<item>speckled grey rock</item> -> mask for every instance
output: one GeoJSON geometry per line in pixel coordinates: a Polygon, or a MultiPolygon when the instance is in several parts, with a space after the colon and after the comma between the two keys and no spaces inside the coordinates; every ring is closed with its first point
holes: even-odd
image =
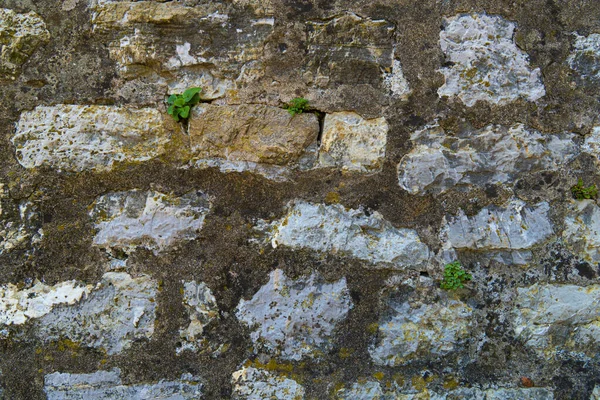
{"type": "Polygon", "coordinates": [[[263,349],[284,359],[299,361],[306,358],[317,358],[333,346],[331,339],[336,325],[345,318],[353,306],[345,278],[332,283],[326,283],[317,273],[295,280],[288,278],[282,270],[275,270],[270,275],[270,280],[249,300],[242,299],[236,309],[236,317],[252,330],[250,336],[256,348],[263,349]]]}
{"type": "Polygon", "coordinates": [[[116,354],[130,347],[135,340],[147,339],[151,338],[154,332],[154,322],[156,314],[156,301],[158,286],[156,281],[147,276],[132,278],[128,273],[109,272],[104,275],[102,279],[92,291],[88,297],[76,304],[65,307],[55,308],[49,313],[33,322],[36,334],[42,341],[51,341],[63,339],[67,339],[85,346],[104,349],[109,355],[116,354]]]}
{"type": "Polygon", "coordinates": [[[300,400],[304,399],[305,390],[302,386],[292,379],[288,379],[270,372],[252,367],[245,367],[233,373],[232,378],[233,390],[232,399],[237,400],[250,400],[279,399],[300,400]]]}
{"type": "Polygon", "coordinates": [[[203,347],[203,334],[205,326],[218,318],[219,312],[216,300],[211,291],[204,282],[186,281],[183,284],[183,303],[189,316],[190,322],[185,329],[180,329],[181,344],[177,349],[178,353],[187,350],[196,351],[203,347]]]}
{"type": "Polygon", "coordinates": [[[533,69],[529,66],[528,55],[517,47],[513,39],[515,24],[506,20],[500,16],[492,16],[484,14],[455,15],[444,20],[444,28],[440,33],[440,47],[453,66],[441,69],[445,77],[445,83],[438,91],[439,96],[457,97],[468,107],[474,106],[478,100],[500,105],[504,105],[521,98],[531,101],[537,100],[545,95],[545,89],[541,79],[540,68],[533,69]]]}
{"type": "Polygon", "coordinates": [[[600,262],[600,209],[594,200],[581,200],[577,201],[571,200],[567,208],[567,213],[565,219],[565,228],[562,234],[564,240],[567,245],[572,251],[583,259],[589,262],[596,263],[600,262]]]}

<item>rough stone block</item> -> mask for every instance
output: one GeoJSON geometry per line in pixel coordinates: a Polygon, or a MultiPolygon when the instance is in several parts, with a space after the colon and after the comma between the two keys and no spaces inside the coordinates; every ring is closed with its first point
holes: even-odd
{"type": "Polygon", "coordinates": [[[272,373],[267,371],[251,367],[248,367],[234,372],[232,378],[233,390],[232,399],[237,400],[253,400],[276,399],[303,400],[305,391],[304,388],[295,381],[272,373]]]}

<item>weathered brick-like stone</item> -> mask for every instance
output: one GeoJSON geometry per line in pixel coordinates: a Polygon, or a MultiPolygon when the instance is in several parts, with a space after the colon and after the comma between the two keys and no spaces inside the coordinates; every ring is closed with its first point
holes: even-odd
{"type": "Polygon", "coordinates": [[[576,254],[587,261],[592,263],[596,263],[600,262],[600,209],[594,200],[582,200],[578,201],[571,201],[567,209],[567,213],[565,219],[565,228],[562,234],[564,240],[568,247],[576,254]]]}
{"type": "Polygon", "coordinates": [[[110,170],[115,162],[142,162],[156,157],[164,152],[164,147],[171,138],[165,126],[164,116],[158,110],[149,108],[139,109],[109,106],[100,106],[58,105],[56,106],[38,106],[33,110],[22,113],[18,122],[16,132],[12,139],[20,164],[27,168],[48,167],[70,171],[94,170],[99,171],[110,170]]]}
{"type": "Polygon", "coordinates": [[[387,139],[388,125],[384,117],[367,120],[353,112],[338,112],[326,115],[324,123],[319,159],[320,167],[334,166],[353,171],[368,172],[380,170],[384,161],[387,139]]]}
{"type": "Polygon", "coordinates": [[[541,74],[539,68],[531,70],[527,54],[518,48],[513,39],[515,24],[507,21],[499,16],[490,16],[483,14],[472,14],[470,15],[460,15],[445,19],[444,28],[440,34],[440,45],[447,58],[454,65],[440,70],[445,76],[445,84],[437,91],[440,96],[457,96],[466,106],[471,107],[478,101],[484,101],[499,105],[503,105],[521,98],[531,101],[537,100],[545,95],[545,88],[541,81],[541,74]]]}
{"type": "Polygon", "coordinates": [[[572,70],[577,71],[579,82],[586,86],[597,87],[600,82],[600,34],[594,33],[587,36],[583,36],[575,35],[574,49],[567,61],[572,70]]]}
{"type": "Polygon", "coordinates": [[[44,377],[44,391],[48,400],[73,400],[86,399],[103,400],[120,399],[141,400],[151,399],[194,400],[203,398],[202,394],[203,386],[200,378],[187,374],[182,375],[179,380],[171,381],[162,380],[156,383],[142,383],[125,385],[122,381],[120,376],[121,372],[119,368],[108,371],[99,371],[88,374],[76,374],[55,372],[44,377]]]}
{"type": "Polygon", "coordinates": [[[245,161],[268,164],[285,165],[299,160],[305,152],[308,147],[316,141],[319,130],[319,126],[316,116],[312,114],[300,114],[292,117],[286,110],[262,105],[217,106],[206,104],[201,104],[193,109],[189,129],[192,154],[198,159],[206,159],[217,158],[233,161],[245,161]]]}
{"type": "Polygon", "coordinates": [[[180,242],[192,240],[197,237],[211,206],[206,196],[199,192],[193,191],[181,197],[177,197],[157,192],[134,191],[109,193],[98,198],[90,214],[94,220],[98,231],[94,238],[93,243],[101,248],[122,250],[128,252],[132,251],[137,247],[147,248],[157,253],[175,245],[180,242]]]}
{"type": "Polygon", "coordinates": [[[44,22],[39,15],[34,12],[30,12],[22,14],[16,12],[10,9],[0,8],[0,79],[14,79],[20,74],[22,66],[39,46],[50,41],[50,35],[44,22]]]}
{"type": "Polygon", "coordinates": [[[242,299],[236,309],[236,315],[239,320],[249,326],[252,331],[250,336],[257,349],[264,349],[284,359],[297,360],[308,358],[318,358],[321,353],[332,347],[331,338],[336,324],[343,320],[353,306],[345,279],[330,283],[323,282],[322,278],[315,273],[308,277],[293,280],[287,277],[283,271],[275,270],[270,275],[270,280],[249,300],[242,299]]]}

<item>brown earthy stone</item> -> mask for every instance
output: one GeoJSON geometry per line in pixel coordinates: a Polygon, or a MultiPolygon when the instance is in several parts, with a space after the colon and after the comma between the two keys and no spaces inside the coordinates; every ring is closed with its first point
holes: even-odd
{"type": "Polygon", "coordinates": [[[319,125],[315,114],[299,114],[292,117],[286,110],[262,105],[219,106],[204,104],[194,108],[190,121],[189,130],[192,152],[196,159],[215,158],[222,158],[232,161],[246,161],[282,165],[298,160],[309,145],[316,141],[319,130],[319,125]]]}

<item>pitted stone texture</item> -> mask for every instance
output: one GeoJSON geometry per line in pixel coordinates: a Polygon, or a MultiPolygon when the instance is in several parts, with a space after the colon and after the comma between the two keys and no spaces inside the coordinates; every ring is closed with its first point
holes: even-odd
{"type": "Polygon", "coordinates": [[[586,37],[575,34],[574,50],[567,60],[568,63],[571,68],[578,73],[580,79],[583,84],[597,86],[600,82],[600,34],[595,33],[586,37]]]}
{"type": "Polygon", "coordinates": [[[468,217],[461,209],[456,217],[450,217],[448,223],[442,228],[441,237],[450,246],[458,249],[481,250],[493,250],[497,249],[516,250],[528,249],[545,242],[554,234],[553,227],[548,215],[550,207],[547,202],[542,202],[532,206],[526,204],[520,200],[511,200],[505,208],[501,208],[494,206],[485,207],[476,215],[468,217]]]}
{"type": "Polygon", "coordinates": [[[550,358],[558,351],[567,350],[594,356],[598,350],[600,343],[600,285],[595,285],[584,287],[573,285],[536,284],[529,287],[517,289],[517,296],[515,300],[515,307],[512,312],[514,328],[517,337],[523,340],[536,351],[550,358]]]}
{"type": "Polygon", "coordinates": [[[254,400],[275,399],[298,400],[304,399],[305,389],[294,380],[275,375],[267,371],[251,367],[247,367],[233,373],[232,378],[233,392],[232,399],[237,400],[254,400]]]}
{"type": "Polygon", "coordinates": [[[361,209],[348,209],[338,204],[331,205],[315,204],[299,201],[288,206],[288,213],[281,219],[273,222],[267,227],[273,248],[281,245],[299,248],[308,248],[323,252],[335,253],[367,261],[376,267],[388,267],[396,269],[422,265],[428,261],[430,254],[429,248],[420,239],[416,231],[409,229],[397,228],[383,218],[379,212],[372,212],[369,216],[361,209]]]}
{"type": "Polygon", "coordinates": [[[568,204],[567,213],[565,219],[565,228],[562,235],[565,242],[570,249],[576,254],[585,260],[594,264],[600,262],[600,209],[594,200],[586,200],[572,201],[568,204]]]}
{"type": "Polygon", "coordinates": [[[375,364],[387,366],[395,366],[404,364],[414,359],[432,356],[440,356],[450,353],[459,344],[470,336],[472,324],[472,309],[460,301],[451,300],[444,304],[422,304],[412,305],[408,302],[399,303],[392,298],[388,304],[389,310],[388,315],[379,322],[379,332],[377,344],[368,349],[375,364]]]}
{"type": "Polygon", "coordinates": [[[85,399],[104,400],[118,399],[139,400],[155,399],[160,400],[194,400],[202,398],[203,385],[200,379],[189,374],[183,374],[179,380],[171,381],[162,380],[157,383],[144,383],[124,385],[120,376],[121,372],[118,368],[108,371],[99,371],[88,374],[75,374],[55,372],[44,377],[44,391],[48,400],[81,400],[85,399]]]}
{"type": "Polygon", "coordinates": [[[590,398],[590,400],[600,400],[600,386],[596,385],[594,388],[593,392],[590,398]]]}
{"type": "Polygon", "coordinates": [[[271,271],[269,282],[265,285],[249,300],[241,300],[236,310],[236,317],[252,329],[251,338],[257,349],[263,349],[284,359],[297,361],[307,358],[318,358],[321,353],[327,351],[333,346],[331,339],[336,325],[345,318],[353,306],[345,278],[332,283],[327,283],[315,272],[311,276],[293,280],[287,277],[282,270],[271,271]]]}
{"type": "Polygon", "coordinates": [[[319,131],[319,125],[315,115],[305,113],[292,116],[285,110],[262,105],[219,106],[207,104],[200,104],[193,109],[190,121],[189,132],[193,156],[198,159],[222,159],[230,161],[240,161],[279,165],[284,165],[296,162],[301,158],[309,146],[316,142],[319,131]]]}
{"type": "Polygon", "coordinates": [[[510,127],[491,125],[479,130],[471,129],[454,136],[449,135],[438,125],[429,126],[412,134],[413,150],[403,157],[398,166],[399,183],[402,188],[413,194],[439,193],[456,186],[475,185],[483,187],[496,183],[511,184],[517,177],[530,173],[546,170],[558,170],[580,153],[575,134],[544,135],[534,130],[527,129],[521,123],[510,127]]]}
{"type": "MultiPolygon", "coordinates": [[[[307,45],[310,60],[307,69],[312,72],[314,82],[321,87],[343,84],[378,84],[382,79],[380,70],[392,68],[394,56],[394,25],[387,21],[364,18],[352,13],[346,13],[324,21],[310,21],[306,23],[308,32],[307,45]]],[[[396,69],[396,73],[402,73],[396,69]]]]}
{"type": "Polygon", "coordinates": [[[324,167],[333,166],[352,171],[369,172],[380,170],[384,162],[387,139],[388,125],[384,117],[367,120],[353,112],[338,112],[329,114],[325,117],[319,157],[319,166],[324,167]]]}
{"type": "Polygon", "coordinates": [[[190,321],[189,325],[184,329],[180,329],[181,346],[177,348],[177,353],[187,350],[196,351],[203,347],[203,334],[205,326],[218,318],[219,314],[218,306],[215,298],[209,288],[202,282],[188,281],[183,283],[183,303],[189,315],[190,321]]]}
{"type": "Polygon", "coordinates": [[[127,252],[132,252],[137,247],[141,247],[151,250],[156,254],[180,243],[195,239],[202,228],[204,220],[210,209],[211,205],[206,196],[200,192],[192,191],[180,197],[152,191],[134,191],[110,193],[102,196],[97,199],[90,214],[94,221],[97,232],[93,240],[94,245],[108,249],[118,249],[127,252]]]}
{"type": "Polygon", "coordinates": [[[79,171],[90,170],[101,171],[110,170],[115,162],[140,162],[149,160],[158,156],[164,152],[164,147],[171,139],[164,125],[164,117],[158,110],[149,108],[138,109],[110,106],[101,106],[57,105],[55,106],[38,106],[32,111],[27,111],[21,114],[14,137],[12,141],[16,148],[17,158],[20,164],[27,168],[48,167],[70,171],[79,171]]]}
{"type": "Polygon", "coordinates": [[[552,390],[548,388],[507,388],[489,389],[485,390],[474,388],[461,388],[439,397],[435,399],[444,400],[554,400],[554,394],[552,390]]]}
{"type": "Polygon", "coordinates": [[[56,307],[49,313],[34,321],[35,333],[41,340],[48,341],[64,339],[68,339],[89,347],[105,349],[108,355],[116,354],[130,347],[135,340],[148,339],[153,335],[156,310],[156,299],[158,288],[158,283],[146,275],[135,278],[126,273],[109,272],[105,274],[102,279],[86,298],[75,305],[64,307],[56,307]]]}
{"type": "Polygon", "coordinates": [[[53,286],[49,286],[37,281],[31,288],[19,290],[18,286],[11,284],[0,286],[0,324],[7,325],[18,325],[23,324],[32,319],[39,318],[51,312],[54,307],[60,305],[71,305],[80,301],[86,295],[94,288],[90,285],[85,286],[79,284],[75,281],[68,281],[59,283],[53,286]]]}
{"type": "Polygon", "coordinates": [[[490,16],[483,14],[472,14],[470,15],[459,15],[445,19],[444,28],[440,33],[440,45],[447,58],[454,65],[440,70],[445,75],[445,83],[438,91],[439,96],[458,96],[466,106],[471,107],[478,101],[484,101],[499,105],[507,104],[521,98],[531,101],[535,101],[544,96],[545,92],[539,68],[531,69],[527,54],[518,48],[513,39],[515,24],[507,21],[499,16],[490,16]]]}
{"type": "Polygon", "coordinates": [[[46,43],[50,40],[50,35],[44,22],[39,15],[34,12],[30,12],[23,14],[18,13],[10,9],[0,8],[0,79],[14,79],[20,74],[22,66],[40,45],[46,43]]]}

